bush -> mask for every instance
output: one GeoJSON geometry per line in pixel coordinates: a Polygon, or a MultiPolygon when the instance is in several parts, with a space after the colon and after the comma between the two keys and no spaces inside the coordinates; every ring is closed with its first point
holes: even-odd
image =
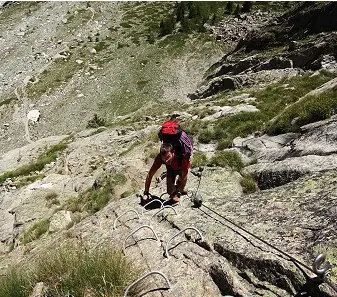
{"type": "Polygon", "coordinates": [[[232,140],[230,139],[221,139],[217,144],[216,150],[222,150],[232,147],[232,140]]]}
{"type": "Polygon", "coordinates": [[[199,166],[203,166],[207,165],[207,156],[202,152],[196,152],[193,154],[192,161],[192,168],[199,167],[199,166]]]}
{"type": "Polygon", "coordinates": [[[200,143],[204,143],[205,144],[210,143],[214,136],[213,132],[208,128],[204,129],[202,129],[199,134],[198,139],[200,143]]]}
{"type": "Polygon", "coordinates": [[[244,175],[241,181],[240,182],[241,185],[243,190],[243,193],[247,193],[246,194],[255,192],[259,189],[257,184],[253,178],[249,175],[244,175]]]}
{"type": "Polygon", "coordinates": [[[0,296],[5,297],[25,297],[29,296],[31,288],[32,287],[30,286],[35,284],[30,284],[28,275],[26,274],[22,271],[11,267],[5,276],[0,276],[0,296]]]}
{"type": "Polygon", "coordinates": [[[215,153],[215,154],[211,159],[209,163],[209,165],[213,165],[217,166],[224,167],[228,166],[234,170],[240,172],[244,166],[241,157],[239,153],[235,151],[222,151],[215,153]]]}
{"type": "Polygon", "coordinates": [[[100,117],[96,114],[94,114],[93,118],[88,121],[87,128],[97,128],[103,126],[107,125],[106,124],[106,123],[105,119],[104,119],[100,117]]]}

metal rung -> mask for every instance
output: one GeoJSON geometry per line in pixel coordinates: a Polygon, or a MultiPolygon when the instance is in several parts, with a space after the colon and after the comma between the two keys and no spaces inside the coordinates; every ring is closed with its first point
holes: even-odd
{"type": "Polygon", "coordinates": [[[320,276],[324,276],[328,269],[329,269],[333,266],[328,262],[326,262],[324,266],[325,267],[320,268],[323,263],[325,262],[326,257],[324,254],[320,254],[318,255],[317,255],[313,263],[313,269],[316,274],[320,276]]]}
{"type": "Polygon", "coordinates": [[[165,280],[167,284],[168,288],[166,289],[170,289],[171,286],[169,281],[167,277],[161,272],[157,271],[154,271],[150,272],[144,275],[138,279],[130,285],[129,285],[124,294],[124,297],[127,297],[128,291],[129,293],[130,288],[139,282],[144,279],[148,276],[152,274],[158,274],[162,276],[165,280]]]}
{"type": "Polygon", "coordinates": [[[168,244],[169,244],[171,240],[183,232],[190,229],[193,230],[194,230],[199,234],[201,241],[204,241],[203,237],[200,231],[194,227],[188,227],[180,231],[172,237],[170,238],[166,244],[165,249],[165,255],[168,259],[169,257],[168,248],[168,244]]]}
{"type": "Polygon", "coordinates": [[[123,245],[123,252],[125,256],[125,244],[128,238],[129,238],[135,233],[141,229],[144,228],[148,228],[152,231],[154,235],[156,240],[159,241],[159,238],[158,237],[151,226],[147,225],[144,225],[140,227],[130,233],[125,239],[123,245]]]}
{"type": "Polygon", "coordinates": [[[136,214],[139,220],[140,218],[139,213],[134,209],[130,209],[128,210],[116,218],[113,225],[113,230],[116,229],[116,224],[119,219],[126,214],[130,212],[132,212],[136,213],[136,214]]]}
{"type": "Polygon", "coordinates": [[[167,205],[165,206],[164,206],[154,214],[153,214],[151,218],[152,218],[158,214],[160,212],[165,209],[169,209],[168,208],[173,210],[176,215],[177,215],[177,214],[176,210],[171,206],[167,205]]]}
{"type": "Polygon", "coordinates": [[[161,200],[157,199],[154,199],[152,200],[146,204],[145,204],[143,209],[142,210],[142,216],[146,210],[145,207],[149,205],[154,202],[159,202],[161,205],[161,209],[163,206],[163,202],[161,200]]]}
{"type": "Polygon", "coordinates": [[[170,196],[168,192],[164,192],[164,193],[160,195],[160,199],[161,198],[165,195],[166,195],[170,196]]]}

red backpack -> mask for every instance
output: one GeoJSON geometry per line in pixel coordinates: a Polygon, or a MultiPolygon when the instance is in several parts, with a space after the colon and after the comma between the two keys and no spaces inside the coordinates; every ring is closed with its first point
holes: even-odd
{"type": "Polygon", "coordinates": [[[192,141],[185,131],[181,128],[178,122],[174,121],[167,121],[162,124],[162,126],[158,132],[158,136],[161,141],[165,143],[170,143],[178,154],[179,154],[183,157],[190,158],[193,149],[193,145],[192,141]]]}

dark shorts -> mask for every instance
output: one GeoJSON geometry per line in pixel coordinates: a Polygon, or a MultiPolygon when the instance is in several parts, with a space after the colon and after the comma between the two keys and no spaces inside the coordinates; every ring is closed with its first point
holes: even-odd
{"type": "Polygon", "coordinates": [[[175,170],[171,167],[167,165],[166,164],[167,176],[168,177],[174,179],[175,179],[176,176],[179,175],[181,176],[181,172],[182,174],[181,170],[177,169],[179,170],[175,170]]]}

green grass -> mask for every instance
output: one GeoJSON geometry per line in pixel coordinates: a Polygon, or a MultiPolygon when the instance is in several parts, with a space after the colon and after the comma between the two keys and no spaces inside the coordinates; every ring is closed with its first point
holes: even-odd
{"type": "Polygon", "coordinates": [[[31,284],[28,277],[27,273],[23,271],[16,268],[10,268],[5,276],[0,276],[0,296],[5,297],[28,297],[32,290],[30,286],[34,286],[34,284],[31,284]]]}
{"type": "Polygon", "coordinates": [[[27,230],[24,233],[21,240],[23,242],[22,243],[26,244],[39,238],[48,231],[50,223],[50,221],[46,219],[44,219],[37,222],[27,230]]]}
{"type": "Polygon", "coordinates": [[[192,168],[195,168],[201,166],[206,166],[208,164],[208,160],[206,154],[202,152],[196,152],[193,154],[192,161],[192,165],[191,163],[192,168]]]}
{"type": "Polygon", "coordinates": [[[290,132],[299,132],[301,126],[314,122],[326,119],[332,116],[337,113],[337,88],[324,92],[319,95],[315,96],[309,96],[302,100],[294,104],[285,110],[274,122],[270,122],[267,127],[266,130],[268,134],[276,135],[278,134],[290,132]]]}
{"type": "MultiPolygon", "coordinates": [[[[30,295],[36,283],[43,282],[47,289],[46,296],[53,297],[62,297],[67,296],[80,297],[87,296],[102,297],[113,297],[122,296],[127,286],[140,276],[142,271],[132,266],[130,262],[119,252],[109,248],[98,248],[90,250],[82,246],[67,244],[60,248],[54,249],[43,253],[30,265],[27,264],[23,267],[12,267],[5,276],[0,277],[0,296],[5,297],[26,297],[30,295]]],[[[137,287],[133,294],[137,293],[137,287]]]]}
{"type": "MultiPolygon", "coordinates": [[[[4,182],[7,178],[15,178],[21,176],[26,176],[36,171],[41,171],[44,167],[45,165],[50,163],[56,160],[59,152],[63,151],[67,148],[67,144],[63,141],[53,146],[48,150],[44,153],[38,156],[36,162],[20,167],[12,171],[5,172],[4,174],[0,175],[0,183],[4,182]]],[[[33,176],[32,179],[34,179],[33,176]]]]}
{"type": "Polygon", "coordinates": [[[307,93],[323,84],[333,78],[336,75],[325,71],[321,71],[319,75],[311,76],[307,75],[289,78],[269,86],[262,90],[252,92],[251,96],[256,98],[256,102],[252,103],[261,111],[257,112],[244,112],[231,116],[221,118],[212,122],[212,126],[205,124],[193,124],[191,128],[195,128],[198,139],[201,143],[207,143],[216,142],[219,150],[223,149],[229,146],[235,137],[245,137],[256,131],[264,131],[270,134],[274,134],[283,133],[291,131],[298,131],[299,126],[329,117],[336,112],[336,91],[332,90],[324,94],[310,98],[297,103],[292,107],[287,109],[286,112],[282,113],[286,107],[296,102],[307,93]],[[275,123],[268,122],[279,114],[282,114],[275,123]],[[291,125],[291,121],[296,117],[300,117],[295,126],[291,125]]]}
{"type": "Polygon", "coordinates": [[[7,105],[11,103],[11,102],[16,100],[16,98],[12,97],[9,98],[2,101],[0,101],[0,107],[4,105],[7,105]]]}
{"type": "Polygon", "coordinates": [[[28,176],[24,176],[16,181],[15,182],[16,187],[19,188],[23,187],[34,182],[38,180],[42,180],[45,176],[44,174],[35,174],[28,176]]]}
{"type": "Polygon", "coordinates": [[[50,94],[63,84],[69,81],[73,76],[77,72],[84,67],[75,62],[75,59],[79,59],[72,57],[66,60],[62,59],[55,60],[48,69],[44,70],[39,76],[37,82],[33,84],[31,83],[27,85],[27,95],[30,100],[34,100],[38,99],[41,95],[46,94],[50,94]]]}
{"type": "Polygon", "coordinates": [[[247,175],[243,175],[243,177],[241,181],[240,182],[241,185],[243,190],[243,193],[247,194],[256,192],[259,189],[257,184],[256,182],[251,176],[247,175]]]}
{"type": "Polygon", "coordinates": [[[220,152],[216,152],[214,156],[209,161],[208,165],[213,166],[225,167],[229,167],[233,170],[240,172],[243,168],[244,166],[241,157],[238,152],[234,151],[222,151],[220,152]]]}
{"type": "Polygon", "coordinates": [[[96,189],[91,188],[82,193],[80,193],[79,197],[73,198],[68,200],[65,208],[70,211],[75,212],[81,212],[86,211],[91,214],[92,214],[100,210],[107,205],[110,200],[119,198],[115,196],[115,188],[116,186],[125,184],[127,178],[122,174],[118,173],[111,176],[105,177],[100,183],[100,187],[96,189]]]}

